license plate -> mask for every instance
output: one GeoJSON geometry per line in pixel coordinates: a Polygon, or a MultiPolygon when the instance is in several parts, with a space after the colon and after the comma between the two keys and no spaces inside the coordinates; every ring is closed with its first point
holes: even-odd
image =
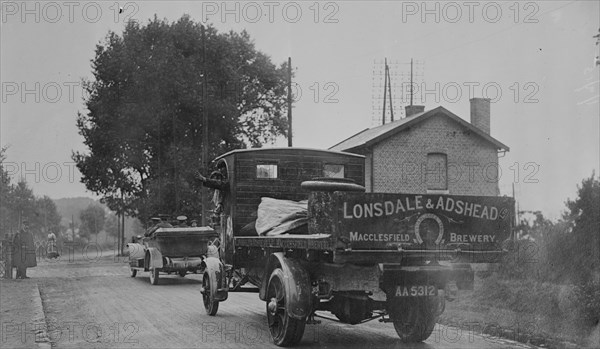
{"type": "Polygon", "coordinates": [[[397,297],[416,297],[433,296],[437,296],[437,287],[430,285],[415,285],[411,286],[396,286],[396,290],[395,295],[397,297]]]}

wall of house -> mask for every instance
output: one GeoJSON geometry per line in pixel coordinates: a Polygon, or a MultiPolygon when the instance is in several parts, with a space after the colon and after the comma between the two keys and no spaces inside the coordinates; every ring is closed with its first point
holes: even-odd
{"type": "Polygon", "coordinates": [[[373,159],[373,153],[369,152],[363,155],[365,155],[365,187],[367,192],[372,192],[373,190],[372,185],[373,181],[372,176],[373,171],[371,166],[373,159]]]}
{"type": "MultiPolygon", "coordinates": [[[[444,153],[447,157],[447,193],[451,195],[471,195],[494,196],[499,195],[498,179],[498,157],[496,148],[490,143],[455,122],[445,115],[436,115],[373,146],[372,150],[373,164],[373,187],[370,191],[383,192],[427,193],[426,175],[429,170],[429,175],[440,175],[427,168],[427,154],[432,153],[444,153]]],[[[365,179],[368,185],[370,179],[368,174],[365,179]]]]}

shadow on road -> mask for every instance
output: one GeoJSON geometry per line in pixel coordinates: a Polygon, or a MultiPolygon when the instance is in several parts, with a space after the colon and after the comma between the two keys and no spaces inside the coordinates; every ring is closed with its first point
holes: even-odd
{"type": "Polygon", "coordinates": [[[174,274],[170,275],[166,274],[161,274],[158,281],[158,285],[150,285],[150,278],[147,272],[143,274],[137,276],[134,278],[130,278],[137,282],[146,283],[150,286],[161,286],[184,285],[200,285],[202,280],[191,278],[187,276],[185,277],[181,277],[174,274]]]}

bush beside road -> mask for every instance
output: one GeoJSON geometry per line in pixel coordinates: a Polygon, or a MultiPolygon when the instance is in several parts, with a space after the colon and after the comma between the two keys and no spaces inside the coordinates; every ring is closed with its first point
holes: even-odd
{"type": "Polygon", "coordinates": [[[448,303],[443,322],[470,326],[469,321],[475,321],[494,334],[549,347],[560,348],[574,346],[600,349],[600,181],[593,172],[591,177],[584,179],[578,189],[578,198],[565,201],[566,210],[558,222],[547,220],[540,211],[519,211],[523,214],[534,215],[528,220],[523,215],[515,228],[516,240],[509,246],[507,254],[501,262],[487,269],[477,269],[475,290],[454,303],[448,303]]]}
{"type": "Polygon", "coordinates": [[[440,320],[441,324],[459,327],[464,330],[496,336],[547,348],[600,348],[600,325],[592,319],[599,314],[594,312],[600,300],[600,287],[596,282],[585,286],[564,285],[540,282],[533,280],[504,280],[495,273],[477,272],[475,291],[463,291],[455,302],[446,302],[446,309],[440,320]]]}

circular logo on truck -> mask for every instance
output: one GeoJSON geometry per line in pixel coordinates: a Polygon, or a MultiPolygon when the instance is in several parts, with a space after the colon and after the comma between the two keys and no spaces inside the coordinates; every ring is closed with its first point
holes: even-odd
{"type": "Polygon", "coordinates": [[[415,236],[418,243],[421,244],[424,242],[428,245],[433,244],[439,245],[442,240],[444,229],[443,223],[439,217],[434,214],[430,213],[425,213],[418,218],[415,224],[415,236]]]}

